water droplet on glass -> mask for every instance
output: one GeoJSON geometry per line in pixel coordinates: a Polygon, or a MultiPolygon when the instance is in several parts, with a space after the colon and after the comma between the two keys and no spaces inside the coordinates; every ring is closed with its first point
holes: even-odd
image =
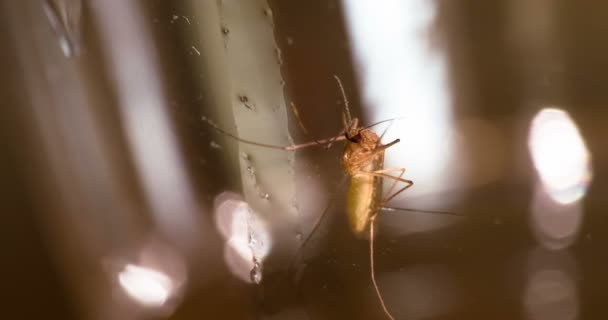
{"type": "Polygon", "coordinates": [[[262,279],[261,265],[258,263],[256,259],[254,259],[254,262],[253,267],[250,272],[250,278],[252,282],[256,284],[260,284],[262,279]]]}
{"type": "Polygon", "coordinates": [[[43,2],[43,6],[47,19],[57,38],[61,49],[66,57],[73,57],[79,55],[81,50],[82,16],[82,1],[78,0],[67,1],[53,0],[48,0],[43,2]]]}

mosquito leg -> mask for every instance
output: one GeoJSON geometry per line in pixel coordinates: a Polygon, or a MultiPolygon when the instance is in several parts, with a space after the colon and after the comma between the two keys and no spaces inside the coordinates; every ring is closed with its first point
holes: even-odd
{"type": "Polygon", "coordinates": [[[340,135],[329,138],[314,141],[300,144],[292,145],[284,147],[284,150],[291,151],[317,145],[322,145],[331,144],[338,141],[342,141],[346,139],[344,135],[340,134],[340,135]]]}
{"type": "Polygon", "coordinates": [[[342,141],[346,139],[344,135],[341,134],[337,136],[333,137],[300,144],[296,144],[285,146],[280,146],[261,143],[241,138],[222,129],[216,124],[206,117],[202,117],[202,119],[219,132],[233,139],[243,143],[257,146],[262,147],[280,150],[291,151],[317,145],[324,145],[333,143],[337,141],[342,141]]]}
{"type": "MultiPolygon", "coordinates": [[[[322,212],[315,221],[311,230],[301,244],[294,255],[290,264],[288,268],[288,273],[290,274],[298,261],[305,247],[309,241],[319,228],[324,219],[332,206],[339,192],[334,192],[330,197],[326,206],[322,212]]],[[[341,180],[338,186],[337,190],[340,190],[348,180],[348,176],[344,176],[341,180]]]]}
{"type": "MultiPolygon", "coordinates": [[[[360,158],[352,161],[349,166],[353,168],[360,168],[370,162],[376,154],[384,153],[387,149],[400,142],[400,139],[396,139],[384,145],[377,145],[374,149],[370,151],[364,156],[360,156],[360,158]]],[[[368,173],[370,172],[364,171],[360,171],[357,173],[368,173]]]]}
{"type": "MultiPolygon", "coordinates": [[[[392,195],[392,193],[397,184],[403,176],[406,170],[405,168],[387,168],[389,169],[378,170],[374,172],[377,173],[384,173],[395,172],[399,172],[398,179],[392,179],[393,181],[389,189],[386,194],[388,195],[392,195]]],[[[389,200],[387,196],[383,201],[384,205],[389,200]]],[[[410,182],[412,181],[408,180],[406,180],[410,182]]],[[[402,179],[405,180],[407,179],[402,179]]]]}
{"type": "Polygon", "coordinates": [[[325,148],[329,149],[334,141],[331,141],[327,143],[323,143],[320,141],[314,138],[307,129],[303,122],[295,103],[291,102],[290,104],[293,112],[298,122],[298,124],[301,129],[306,136],[314,141],[316,144],[321,145],[325,145],[325,148]]]}
{"type": "MultiPolygon", "coordinates": [[[[405,168],[389,168],[387,169],[379,170],[372,172],[361,172],[361,173],[383,178],[393,179],[393,182],[387,194],[390,194],[381,201],[384,204],[406,189],[412,186],[414,182],[401,178],[405,172],[405,168]],[[406,185],[393,194],[391,194],[397,183],[398,182],[406,183],[406,185]],[[385,173],[399,171],[400,173],[398,177],[392,176],[385,173]]],[[[374,289],[384,312],[389,319],[393,320],[395,319],[388,309],[385,303],[375,277],[374,248],[374,232],[376,219],[379,213],[377,212],[370,217],[370,245],[369,249],[370,253],[370,275],[374,289]]]]}
{"type": "Polygon", "coordinates": [[[392,196],[386,197],[382,202],[386,203],[395,196],[401,192],[397,192],[393,196],[392,193],[398,182],[402,182],[407,183],[407,186],[403,190],[412,186],[414,182],[408,179],[403,179],[403,176],[406,170],[405,168],[389,168],[387,169],[386,169],[375,171],[376,173],[380,173],[399,172],[397,179],[394,179],[388,178],[394,181],[391,185],[391,186],[387,192],[387,194],[392,196]],[[403,182],[406,181],[408,182],[403,182]]]}
{"type": "MultiPolygon", "coordinates": [[[[383,203],[380,210],[389,211],[405,211],[422,213],[439,214],[449,215],[462,217],[464,215],[457,213],[448,211],[430,210],[425,210],[409,208],[404,208],[388,207],[384,205],[387,203],[399,194],[407,189],[412,186],[414,182],[410,180],[401,178],[402,174],[397,177],[385,174],[385,172],[391,172],[405,170],[404,168],[388,168],[390,169],[381,170],[373,172],[359,172],[359,174],[367,174],[393,180],[393,187],[398,181],[407,184],[392,194],[389,192],[386,193],[391,195],[385,197],[382,201],[383,203]]],[[[392,191],[391,189],[388,190],[392,191]]]]}
{"type": "Polygon", "coordinates": [[[370,219],[370,245],[369,249],[370,255],[370,272],[371,280],[377,296],[385,314],[386,314],[389,319],[393,320],[395,319],[389,311],[385,303],[375,277],[374,253],[374,238],[375,220],[378,214],[373,214],[370,219]]]}
{"type": "MultiPolygon", "coordinates": [[[[391,142],[385,145],[383,145],[379,146],[372,151],[370,151],[367,155],[363,156],[358,159],[354,159],[349,165],[349,167],[356,168],[360,168],[371,161],[374,156],[385,151],[388,148],[401,141],[398,139],[396,139],[391,142]]],[[[370,172],[364,171],[360,171],[357,173],[368,173],[370,172]]]]}
{"type": "Polygon", "coordinates": [[[360,174],[366,174],[383,178],[391,179],[396,182],[400,182],[407,184],[392,194],[386,196],[383,200],[383,205],[388,202],[396,196],[410,187],[415,183],[410,180],[401,177],[405,169],[403,168],[390,168],[388,169],[380,170],[372,172],[366,172],[362,171],[360,174]],[[403,170],[402,174],[398,177],[386,174],[385,172],[391,172],[400,171],[403,170]]]}

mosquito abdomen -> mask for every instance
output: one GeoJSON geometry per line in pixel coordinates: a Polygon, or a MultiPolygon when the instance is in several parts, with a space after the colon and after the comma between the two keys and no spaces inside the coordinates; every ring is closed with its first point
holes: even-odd
{"type": "MultiPolygon", "coordinates": [[[[354,174],[351,179],[347,195],[347,200],[346,211],[352,232],[358,237],[364,238],[369,236],[368,231],[369,231],[370,219],[380,209],[383,193],[382,182],[382,178],[367,174],[354,174]]],[[[374,157],[374,159],[361,169],[361,171],[370,172],[383,169],[383,154],[381,153],[374,157]]]]}

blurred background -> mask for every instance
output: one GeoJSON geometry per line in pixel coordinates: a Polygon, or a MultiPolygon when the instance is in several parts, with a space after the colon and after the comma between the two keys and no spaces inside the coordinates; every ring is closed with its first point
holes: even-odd
{"type": "Polygon", "coordinates": [[[394,210],[380,214],[375,247],[375,270],[388,309],[398,319],[604,319],[608,285],[607,264],[608,227],[605,170],[608,111],[608,48],[603,40],[608,33],[608,4],[536,0],[484,1],[384,0],[374,1],[338,0],[230,0],[130,1],[33,0],[0,2],[1,79],[2,202],[2,318],[29,319],[386,319],[370,282],[369,241],[352,235],[343,210],[347,199],[341,164],[342,142],[327,148],[315,146],[291,152],[237,142],[224,132],[252,141],[281,146],[333,137],[343,129],[342,116],[347,100],[351,111],[365,126],[393,118],[372,128],[388,142],[400,137],[401,142],[386,151],[385,168],[406,168],[405,176],[416,184],[389,203],[390,207],[450,211],[463,217],[394,210]],[[318,229],[302,247],[319,216],[327,213],[318,229]],[[340,77],[346,97],[333,77],[340,77]]]}

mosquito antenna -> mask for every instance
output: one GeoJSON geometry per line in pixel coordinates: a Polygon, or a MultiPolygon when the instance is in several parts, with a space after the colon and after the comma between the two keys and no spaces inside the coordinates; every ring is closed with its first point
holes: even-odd
{"type": "Polygon", "coordinates": [[[391,121],[405,119],[405,117],[395,117],[397,118],[384,119],[386,120],[379,121],[370,125],[364,127],[364,129],[368,129],[377,125],[388,122],[393,122],[391,121]]]}
{"type": "Polygon", "coordinates": [[[400,118],[390,118],[392,119],[388,119],[380,121],[366,127],[364,127],[364,129],[368,129],[376,125],[378,125],[382,123],[389,122],[389,125],[384,129],[377,142],[376,147],[380,145],[381,145],[381,141],[388,130],[392,125],[393,121],[400,118]]]}
{"type": "Polygon", "coordinates": [[[393,121],[391,121],[393,120],[389,121],[389,125],[384,129],[378,140],[378,143],[376,144],[381,144],[381,141],[384,136],[388,130],[392,125],[393,121]]]}
{"type": "Polygon", "coordinates": [[[457,216],[462,217],[466,216],[461,214],[453,212],[445,211],[426,210],[422,210],[410,208],[387,207],[386,207],[385,206],[381,207],[381,210],[394,212],[399,211],[403,211],[421,213],[439,214],[457,216]]]}
{"type": "Polygon", "coordinates": [[[349,107],[349,102],[346,95],[343,85],[340,79],[337,75],[333,75],[337,82],[341,92],[345,105],[345,113],[346,115],[345,128],[351,123],[352,119],[349,107]]]}
{"type": "Polygon", "coordinates": [[[395,320],[395,319],[390,312],[385,304],[384,300],[381,293],[375,277],[374,258],[374,236],[375,220],[378,214],[374,214],[370,219],[370,244],[369,248],[370,256],[370,271],[372,283],[376,294],[382,307],[384,312],[390,320],[395,320]]]}

